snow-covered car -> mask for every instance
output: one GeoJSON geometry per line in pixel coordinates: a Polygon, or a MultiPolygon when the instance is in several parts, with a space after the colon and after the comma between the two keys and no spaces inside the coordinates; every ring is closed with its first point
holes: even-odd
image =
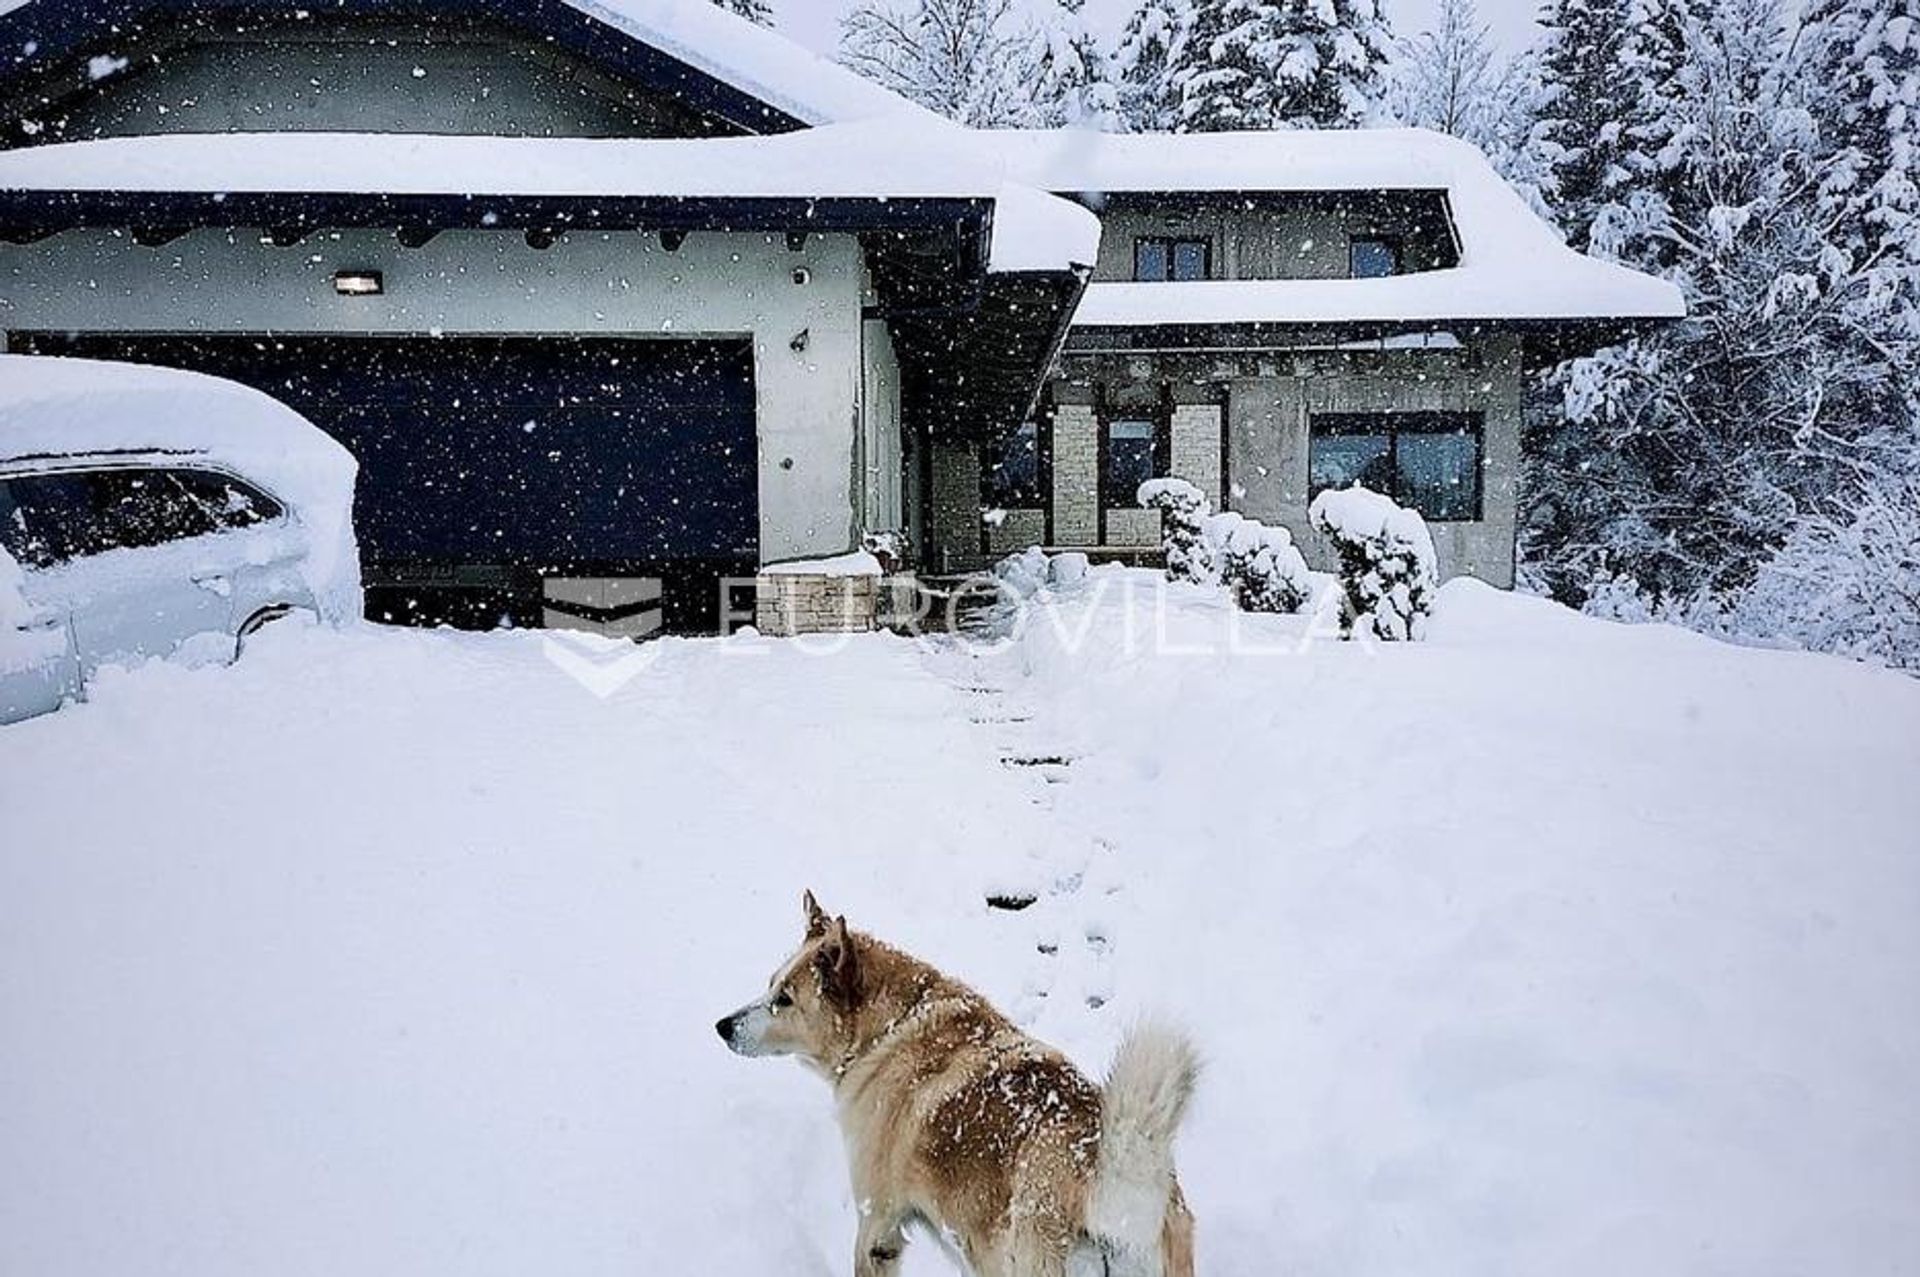
{"type": "Polygon", "coordinates": [[[360,615],[361,595],[351,517],[357,463],[342,446],[292,410],[260,392],[217,378],[182,371],[81,360],[0,355],[0,724],[44,713],[79,695],[99,666],[153,658],[231,659],[260,626],[301,609],[335,624],[360,615]]]}

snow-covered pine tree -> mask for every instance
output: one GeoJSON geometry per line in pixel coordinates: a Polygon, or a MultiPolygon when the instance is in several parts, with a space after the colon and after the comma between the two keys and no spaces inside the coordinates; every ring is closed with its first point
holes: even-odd
{"type": "Polygon", "coordinates": [[[1541,52],[1541,71],[1547,91],[1539,130],[1551,176],[1549,198],[1563,232],[1574,247],[1585,249],[1594,212],[1616,195],[1623,173],[1619,160],[1625,122],[1634,114],[1633,86],[1623,74],[1622,44],[1627,30],[1627,0],[1548,0],[1539,20],[1545,31],[1541,52]]]}
{"type": "Polygon", "coordinates": [[[1821,440],[1834,457],[1835,486],[1805,509],[1782,547],[1741,602],[1733,621],[1741,630],[1920,670],[1920,396],[1914,373],[1920,365],[1920,91],[1920,0],[1817,0],[1808,10],[1801,42],[1812,47],[1810,106],[1822,147],[1820,205],[1836,267],[1829,273],[1858,283],[1832,295],[1843,329],[1854,334],[1852,356],[1863,374],[1831,386],[1840,411],[1861,433],[1821,440]]]}
{"type": "Polygon", "coordinates": [[[1053,12],[1043,12],[1037,21],[1033,95],[1037,123],[1044,127],[1117,128],[1121,122],[1119,94],[1111,58],[1085,15],[1085,0],[1058,0],[1053,12]]]}
{"type": "Polygon", "coordinates": [[[712,0],[718,6],[747,18],[761,25],[771,27],[776,24],[769,0],[712,0]]]}
{"type": "Polygon", "coordinates": [[[1488,27],[1481,21],[1473,0],[1443,0],[1435,27],[1397,45],[1397,55],[1389,68],[1388,106],[1399,123],[1447,133],[1474,144],[1542,216],[1552,216],[1542,191],[1550,184],[1551,167],[1540,139],[1540,119],[1546,97],[1539,55],[1531,49],[1501,61],[1488,27]]]}
{"type": "Polygon", "coordinates": [[[1190,34],[1194,16],[1192,0],[1144,0],[1129,19],[1113,58],[1120,124],[1131,132],[1173,132],[1181,125],[1181,101],[1177,86],[1172,82],[1171,71],[1190,34]]]}
{"type": "Polygon", "coordinates": [[[1377,0],[1195,0],[1193,33],[1173,57],[1170,79],[1181,95],[1181,129],[1192,132],[1249,129],[1355,127],[1384,113],[1382,72],[1389,35],[1377,0]]]}
{"type": "Polygon", "coordinates": [[[1821,97],[1818,120],[1823,132],[1829,169],[1825,181],[1827,205],[1848,219],[1847,247],[1862,261],[1893,269],[1920,266],[1920,0],[1813,0],[1807,18],[1808,36],[1818,44],[1812,75],[1829,88],[1821,97]]]}
{"type": "Polygon", "coordinates": [[[1860,410],[1887,374],[1883,360],[1848,317],[1871,283],[1834,243],[1819,198],[1822,168],[1808,100],[1818,88],[1775,0],[1720,0],[1708,10],[1636,0],[1638,20],[1622,40],[1622,65],[1649,69],[1615,155],[1614,198],[1595,207],[1590,232],[1596,251],[1670,277],[1688,297],[1689,320],[1569,365],[1561,372],[1565,418],[1532,440],[1526,553],[1553,591],[1576,602],[1598,581],[1628,576],[1659,612],[1699,619],[1726,614],[1796,527],[1862,463],[1862,444],[1877,424],[1860,410]]]}
{"type": "Polygon", "coordinates": [[[863,0],[842,22],[838,59],[851,69],[959,123],[973,127],[1023,126],[1040,122],[1032,88],[1038,75],[1033,28],[1022,18],[1016,0],[863,0]]]}

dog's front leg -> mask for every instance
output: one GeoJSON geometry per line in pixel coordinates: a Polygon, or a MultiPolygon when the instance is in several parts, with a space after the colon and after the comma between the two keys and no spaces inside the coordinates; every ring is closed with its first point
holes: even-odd
{"type": "Polygon", "coordinates": [[[896,1208],[870,1202],[864,1203],[857,1235],[853,1270],[855,1277],[896,1277],[905,1243],[904,1231],[905,1213],[896,1208]]]}

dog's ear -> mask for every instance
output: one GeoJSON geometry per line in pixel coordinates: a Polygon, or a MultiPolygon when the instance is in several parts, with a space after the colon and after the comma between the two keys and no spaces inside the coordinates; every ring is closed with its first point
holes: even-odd
{"type": "Polygon", "coordinates": [[[853,940],[847,929],[845,918],[841,916],[833,919],[826,929],[824,939],[815,956],[815,965],[819,975],[823,992],[830,1001],[842,1006],[850,1006],[858,1000],[861,992],[861,972],[853,940]]]}
{"type": "Polygon", "coordinates": [[[803,909],[806,920],[806,936],[809,941],[826,933],[830,920],[829,915],[821,908],[812,892],[808,889],[803,895],[803,909]]]}

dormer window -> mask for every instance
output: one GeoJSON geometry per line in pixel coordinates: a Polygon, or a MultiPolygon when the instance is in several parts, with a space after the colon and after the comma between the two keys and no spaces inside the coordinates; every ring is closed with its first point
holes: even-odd
{"type": "Polygon", "coordinates": [[[1377,236],[1351,237],[1349,248],[1349,276],[1354,279],[1389,277],[1401,273],[1401,253],[1399,244],[1393,240],[1377,236]]]}
{"type": "Polygon", "coordinates": [[[1156,237],[1140,237],[1135,240],[1134,279],[1139,282],[1183,282],[1210,279],[1211,242],[1205,238],[1156,237]]]}

